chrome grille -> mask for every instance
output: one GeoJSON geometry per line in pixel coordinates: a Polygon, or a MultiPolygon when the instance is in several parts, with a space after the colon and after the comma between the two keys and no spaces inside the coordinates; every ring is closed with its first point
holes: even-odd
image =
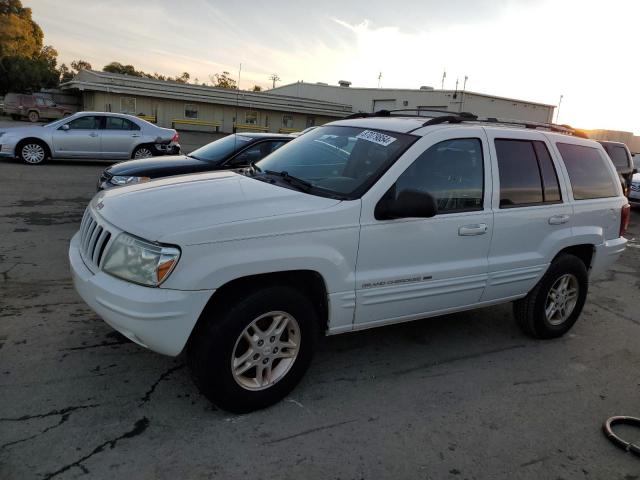
{"type": "Polygon", "coordinates": [[[81,255],[87,266],[95,268],[100,268],[108,244],[112,237],[111,232],[104,226],[98,223],[87,207],[83,217],[80,228],[80,249],[81,255]]]}

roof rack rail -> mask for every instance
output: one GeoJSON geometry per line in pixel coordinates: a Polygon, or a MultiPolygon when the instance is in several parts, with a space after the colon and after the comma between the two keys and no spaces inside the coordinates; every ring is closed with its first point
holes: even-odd
{"type": "Polygon", "coordinates": [[[354,113],[344,118],[345,119],[370,118],[375,117],[389,117],[394,115],[392,114],[401,114],[404,112],[418,112],[418,115],[398,115],[401,116],[426,117],[434,117],[429,113],[437,113],[445,115],[474,115],[467,112],[454,112],[449,110],[420,108],[408,108],[406,109],[397,109],[389,110],[385,109],[370,113],[371,112],[362,112],[362,111],[354,113]]]}

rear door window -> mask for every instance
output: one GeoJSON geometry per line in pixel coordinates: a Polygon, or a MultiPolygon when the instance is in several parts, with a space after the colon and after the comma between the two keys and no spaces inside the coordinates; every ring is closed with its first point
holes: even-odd
{"type": "Polygon", "coordinates": [[[556,143],[568,172],[573,192],[574,199],[579,200],[598,198],[614,197],[618,195],[617,191],[616,182],[607,164],[608,160],[599,149],[586,146],[562,143],[556,143]]]}
{"type": "Polygon", "coordinates": [[[629,168],[629,161],[626,149],[619,145],[604,145],[605,149],[609,155],[614,165],[618,169],[625,169],[629,168]]]}
{"type": "Polygon", "coordinates": [[[114,117],[108,116],[106,117],[105,130],[140,130],[140,127],[127,119],[119,117],[114,117]]]}

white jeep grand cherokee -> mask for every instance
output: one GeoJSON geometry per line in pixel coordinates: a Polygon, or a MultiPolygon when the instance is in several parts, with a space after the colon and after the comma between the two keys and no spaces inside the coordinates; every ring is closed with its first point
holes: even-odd
{"type": "Polygon", "coordinates": [[[396,117],[386,113],[332,122],[300,136],[247,170],[182,176],[101,192],[91,202],[68,251],[76,288],[84,300],[110,325],[140,345],[173,357],[185,349],[198,386],[212,402],[229,411],[245,412],[271,405],[291,392],[310,364],[318,333],[335,334],[514,301],[514,315],[525,332],[537,338],[556,338],[569,330],[579,317],[587,296],[588,279],[609,267],[625,249],[629,209],[614,167],[601,145],[555,126],[519,125],[478,119],[470,114],[438,117],[396,117]]]}

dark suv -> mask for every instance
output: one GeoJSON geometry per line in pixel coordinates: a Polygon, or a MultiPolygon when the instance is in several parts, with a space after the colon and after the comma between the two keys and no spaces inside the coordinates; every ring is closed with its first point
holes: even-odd
{"type": "Polygon", "coordinates": [[[638,171],[635,168],[632,156],[627,146],[623,142],[603,141],[599,141],[611,159],[620,177],[624,193],[628,198],[633,175],[638,171]]]}

